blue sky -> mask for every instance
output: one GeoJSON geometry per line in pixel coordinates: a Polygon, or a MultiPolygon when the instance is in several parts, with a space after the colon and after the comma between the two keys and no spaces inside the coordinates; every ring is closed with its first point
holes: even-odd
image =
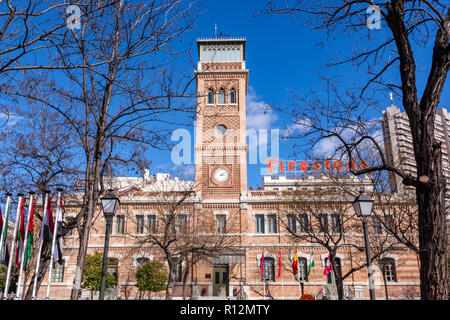
{"type": "MultiPolygon", "coordinates": [[[[281,133],[290,124],[284,115],[273,112],[263,114],[266,105],[272,105],[281,108],[289,104],[291,98],[290,91],[303,96],[314,90],[322,99],[326,97],[326,82],[318,77],[318,73],[339,78],[340,83],[349,88],[362,82],[368,76],[363,68],[358,69],[350,64],[331,68],[323,66],[333,59],[349,57],[351,48],[360,48],[359,35],[338,33],[332,34],[324,46],[317,46],[319,42],[325,41],[325,31],[313,31],[311,26],[285,16],[271,15],[254,15],[259,10],[264,9],[265,2],[254,0],[243,1],[233,0],[225,1],[207,0],[200,3],[202,9],[195,21],[195,29],[187,38],[187,43],[191,43],[195,61],[197,57],[195,38],[214,36],[214,27],[216,23],[218,32],[225,36],[246,37],[247,41],[246,52],[246,66],[249,71],[249,93],[247,97],[247,108],[248,126],[272,129],[279,128],[281,133]]],[[[260,173],[261,164],[253,165],[248,164],[248,187],[260,187],[262,177],[260,173]]],[[[151,171],[172,171],[173,167],[166,159],[170,158],[169,152],[161,152],[161,156],[153,160],[151,171]]],[[[416,55],[419,69],[428,69],[430,60],[431,48],[425,48],[418,51],[416,55]]],[[[388,92],[382,92],[375,97],[380,103],[379,110],[374,111],[369,117],[380,119],[382,110],[390,105],[388,92]]],[[[280,141],[280,158],[293,159],[293,141],[280,141]]],[[[375,41],[390,31],[383,23],[380,30],[365,31],[372,36],[366,41],[375,41]]],[[[449,87],[448,80],[441,98],[440,107],[450,107],[449,87]]],[[[423,73],[417,73],[419,93],[424,85],[423,73]]],[[[193,173],[193,166],[181,169],[185,174],[193,173]]],[[[402,109],[400,97],[394,96],[394,103],[402,109]]],[[[393,78],[398,77],[397,69],[392,71],[393,78]]],[[[294,159],[302,159],[300,155],[296,155],[294,159]]],[[[321,147],[328,146],[324,143],[321,147]]]]}

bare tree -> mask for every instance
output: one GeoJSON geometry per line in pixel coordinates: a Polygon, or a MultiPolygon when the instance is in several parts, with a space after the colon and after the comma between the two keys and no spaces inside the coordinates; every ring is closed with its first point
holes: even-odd
{"type": "MultiPolygon", "coordinates": [[[[329,65],[338,65],[349,62],[367,66],[369,79],[361,88],[359,102],[354,104],[364,105],[364,97],[367,88],[388,88],[401,96],[404,107],[409,119],[414,147],[414,155],[417,166],[417,176],[411,176],[386,161],[382,155],[380,165],[360,170],[354,170],[354,174],[358,175],[381,170],[391,171],[403,178],[403,184],[415,187],[419,214],[418,222],[421,272],[421,299],[448,299],[447,242],[444,193],[446,189],[444,177],[441,168],[442,161],[441,144],[436,141],[434,133],[435,115],[450,65],[450,9],[440,1],[406,1],[402,0],[380,1],[301,1],[283,2],[279,8],[276,2],[269,3],[266,13],[275,14],[286,14],[303,19],[313,18],[307,21],[318,30],[325,30],[329,35],[340,30],[366,35],[367,16],[365,14],[369,6],[379,11],[379,17],[374,18],[387,26],[389,33],[362,43],[351,56],[329,65]],[[417,61],[414,55],[416,48],[412,44],[426,45],[430,40],[434,45],[426,77],[424,91],[419,96],[416,75],[418,70],[417,61]],[[397,68],[399,79],[397,83],[391,82],[393,68],[397,68]]],[[[371,141],[382,152],[380,147],[371,136],[361,132],[356,139],[350,142],[328,125],[323,136],[336,136],[346,147],[347,156],[351,159],[361,142],[371,141]]],[[[347,120],[354,120],[358,117],[353,113],[347,120]]]]}
{"type": "MultiPolygon", "coordinates": [[[[333,273],[336,286],[338,299],[345,299],[343,281],[356,272],[367,267],[367,262],[362,252],[365,248],[361,220],[355,214],[352,206],[352,202],[356,195],[354,186],[355,180],[351,183],[346,179],[330,176],[329,181],[334,190],[319,190],[313,191],[301,190],[301,185],[294,191],[286,191],[282,198],[286,202],[281,212],[280,223],[290,234],[291,241],[296,242],[317,244],[327,249],[330,254],[333,273]],[[336,262],[337,253],[343,253],[351,255],[351,267],[345,273],[341,273],[336,262]],[[348,190],[353,188],[352,192],[348,190]]],[[[385,254],[407,249],[407,247],[399,243],[396,238],[389,232],[376,234],[370,242],[371,248],[371,261],[378,259],[385,254]]],[[[383,212],[387,214],[386,203],[376,202],[375,212],[379,213],[373,219],[384,219],[383,212]],[[385,207],[383,211],[378,207],[385,207]]],[[[391,230],[400,225],[399,219],[387,219],[382,222],[390,221],[389,226],[391,230]]],[[[398,209],[398,203],[390,202],[388,207],[393,210],[398,209]]],[[[404,207],[415,206],[414,202],[407,203],[399,201],[404,207]]]]}
{"type": "Polygon", "coordinates": [[[194,191],[194,181],[186,190],[163,191],[155,192],[150,194],[146,193],[150,202],[154,202],[154,209],[157,214],[157,225],[143,237],[135,237],[139,246],[150,245],[162,253],[168,265],[168,282],[166,292],[166,299],[172,299],[176,276],[177,268],[183,261],[185,266],[180,279],[183,283],[182,296],[186,298],[188,277],[196,263],[211,263],[213,259],[227,252],[230,253],[236,251],[237,237],[226,233],[236,231],[238,223],[231,218],[227,221],[226,230],[217,230],[217,223],[212,215],[206,214],[197,208],[198,200],[194,191]]]}
{"type": "MultiPolygon", "coordinates": [[[[183,100],[187,96],[186,81],[175,68],[176,55],[183,53],[173,49],[171,43],[190,29],[193,3],[185,4],[180,1],[161,0],[157,1],[116,1],[100,7],[97,2],[85,1],[76,2],[81,7],[83,19],[80,30],[68,29],[61,36],[63,41],[57,42],[50,53],[62,68],[52,73],[47,72],[28,74],[26,80],[17,88],[12,87],[5,91],[11,96],[25,99],[30,103],[42,104],[56,112],[64,120],[76,142],[73,151],[77,156],[76,161],[80,163],[84,185],[83,203],[76,219],[80,240],[75,277],[71,298],[78,299],[90,230],[95,209],[99,197],[104,191],[103,177],[119,166],[144,168],[148,163],[144,155],[148,148],[168,148],[167,137],[171,126],[182,121],[183,113],[187,115],[195,109],[183,100]]],[[[61,10],[60,17],[66,17],[65,10],[61,10]]]]}

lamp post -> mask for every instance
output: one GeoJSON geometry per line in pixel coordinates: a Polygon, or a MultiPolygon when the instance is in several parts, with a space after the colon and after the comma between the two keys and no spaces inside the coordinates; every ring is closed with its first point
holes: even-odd
{"type": "Polygon", "coordinates": [[[362,218],[363,224],[365,242],[368,273],[369,286],[370,298],[371,300],[375,300],[375,292],[374,290],[373,279],[371,261],[371,257],[369,241],[368,234],[367,222],[366,218],[370,216],[372,212],[373,206],[374,201],[364,193],[364,189],[362,189],[359,196],[357,196],[353,202],[353,206],[357,216],[362,218]]]}
{"type": "Polygon", "coordinates": [[[103,258],[101,278],[101,285],[100,289],[99,300],[104,300],[104,296],[106,280],[107,261],[108,255],[109,242],[109,238],[111,231],[112,221],[117,208],[120,202],[120,200],[112,193],[112,189],[109,189],[107,194],[101,198],[101,202],[103,211],[106,221],[106,225],[105,240],[103,258]]]}

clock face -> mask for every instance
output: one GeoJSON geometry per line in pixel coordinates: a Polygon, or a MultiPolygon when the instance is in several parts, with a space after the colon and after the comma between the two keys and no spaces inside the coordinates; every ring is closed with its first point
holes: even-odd
{"type": "Polygon", "coordinates": [[[228,171],[222,168],[218,168],[220,169],[215,170],[213,176],[215,180],[219,182],[223,182],[227,180],[228,178],[228,171]]]}

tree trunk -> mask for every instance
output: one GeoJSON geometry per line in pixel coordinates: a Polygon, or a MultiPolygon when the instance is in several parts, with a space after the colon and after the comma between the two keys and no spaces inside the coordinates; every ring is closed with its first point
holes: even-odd
{"type": "Polygon", "coordinates": [[[447,237],[445,207],[445,179],[441,171],[442,157],[440,144],[434,142],[432,145],[425,143],[422,150],[430,150],[430,152],[416,154],[418,166],[418,176],[422,181],[416,189],[416,193],[419,211],[419,245],[420,249],[419,254],[420,259],[421,299],[426,300],[448,300],[448,294],[447,237]]]}
{"type": "Polygon", "coordinates": [[[71,293],[71,300],[78,300],[81,293],[81,288],[82,276],[86,259],[88,242],[94,213],[97,202],[96,195],[97,186],[95,185],[99,182],[95,179],[91,179],[94,181],[90,181],[85,185],[89,189],[85,216],[83,220],[82,228],[79,229],[80,233],[79,237],[80,241],[77,259],[74,282],[73,287],[71,293]]]}
{"type": "Polygon", "coordinates": [[[175,269],[169,261],[169,273],[168,282],[166,290],[166,300],[172,300],[173,295],[174,283],[175,273],[175,269]]]}
{"type": "Polygon", "coordinates": [[[190,266],[188,263],[184,271],[183,278],[183,287],[182,292],[183,300],[186,300],[187,286],[187,281],[189,274],[190,270],[190,266]]]}
{"type": "MultiPolygon", "coordinates": [[[[50,261],[50,257],[51,253],[50,248],[52,246],[48,245],[42,248],[41,258],[41,261],[38,272],[38,276],[36,286],[36,297],[38,297],[40,286],[48,269],[50,261]]],[[[35,273],[31,279],[31,280],[26,293],[23,297],[22,299],[25,300],[31,300],[33,291],[34,281],[36,275],[35,273]]]]}

